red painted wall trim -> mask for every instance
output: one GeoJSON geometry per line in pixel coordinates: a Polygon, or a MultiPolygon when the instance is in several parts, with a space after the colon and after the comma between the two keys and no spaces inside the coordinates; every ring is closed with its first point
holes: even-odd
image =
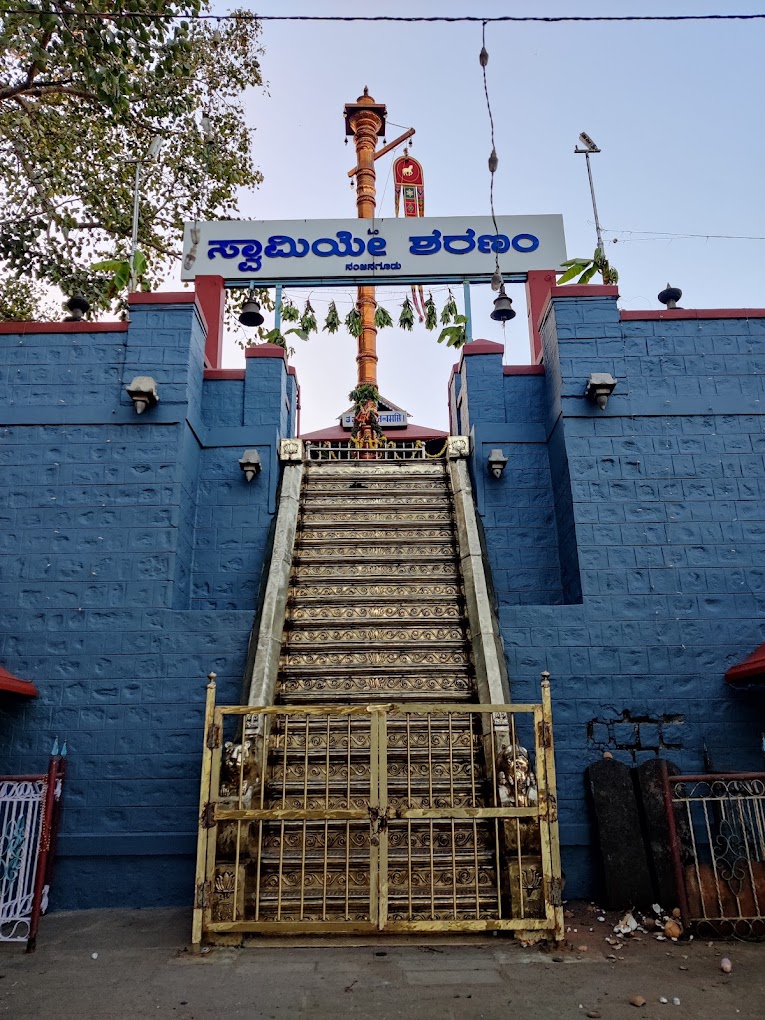
{"type": "Polygon", "coordinates": [[[246,374],[244,369],[232,369],[206,368],[204,371],[204,380],[244,380],[246,374]]]}
{"type": "Polygon", "coordinates": [[[209,367],[220,368],[222,360],[224,313],[225,301],[225,280],[219,276],[198,276],[195,282],[195,290],[198,304],[202,309],[207,326],[205,353],[206,360],[209,367]]]}
{"type": "Polygon", "coordinates": [[[278,345],[268,343],[264,343],[251,347],[247,347],[244,352],[246,358],[255,358],[259,357],[274,358],[281,357],[286,363],[287,357],[287,353],[284,348],[278,345]]]}
{"type": "Polygon", "coordinates": [[[36,334],[71,333],[83,334],[83,333],[125,332],[128,330],[128,322],[43,322],[22,321],[18,322],[0,322],[0,334],[32,335],[36,334]]]}
{"type": "Polygon", "coordinates": [[[583,298],[592,298],[619,297],[618,287],[615,285],[602,285],[594,284],[578,285],[568,284],[570,285],[555,286],[550,289],[550,298],[570,297],[583,298]]]}
{"type": "Polygon", "coordinates": [[[535,375],[545,375],[545,367],[542,365],[523,365],[521,366],[503,366],[503,375],[510,376],[535,375]]]}
{"type": "Polygon", "coordinates": [[[554,270],[532,270],[527,273],[526,288],[527,313],[531,359],[532,364],[538,364],[542,359],[542,340],[538,325],[541,312],[548,298],[551,288],[555,286],[556,274],[554,270]]]}
{"type": "MultiPolygon", "coordinates": [[[[136,292],[129,295],[128,300],[129,306],[156,305],[194,304],[201,321],[206,337],[209,333],[207,320],[203,309],[194,291],[183,291],[181,292],[136,292]]],[[[212,366],[212,361],[208,359],[212,366]]]]}
{"type": "Polygon", "coordinates": [[[464,345],[461,349],[461,356],[489,354],[503,354],[505,345],[484,339],[477,339],[464,345]]]}
{"type": "Polygon", "coordinates": [[[128,298],[129,305],[157,304],[175,304],[194,303],[196,300],[196,295],[194,291],[171,292],[135,292],[130,294],[128,298]]]}
{"type": "Polygon", "coordinates": [[[619,298],[619,293],[617,285],[600,285],[589,284],[585,285],[571,285],[555,286],[551,288],[547,298],[543,305],[537,321],[538,329],[548,312],[552,299],[569,298],[601,299],[608,298],[619,298]]]}
{"type": "Polygon", "coordinates": [[[637,311],[620,311],[620,318],[625,321],[644,320],[706,319],[732,319],[765,318],[765,309],[683,309],[637,311]]]}

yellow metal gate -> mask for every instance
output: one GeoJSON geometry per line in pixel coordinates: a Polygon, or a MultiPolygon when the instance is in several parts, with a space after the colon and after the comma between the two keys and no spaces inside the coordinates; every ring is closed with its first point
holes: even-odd
{"type": "Polygon", "coordinates": [[[528,936],[562,937],[563,925],[549,684],[544,681],[540,705],[419,704],[343,706],[216,707],[214,683],[208,689],[201,794],[193,941],[215,941],[232,934],[415,932],[513,930],[528,936]]]}

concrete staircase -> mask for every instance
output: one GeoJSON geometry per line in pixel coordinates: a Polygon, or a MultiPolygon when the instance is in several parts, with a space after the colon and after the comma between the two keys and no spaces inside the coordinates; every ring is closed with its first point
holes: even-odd
{"type": "MultiPolygon", "coordinates": [[[[315,462],[306,464],[275,702],[295,706],[473,702],[477,701],[450,491],[444,462],[315,462]]],[[[449,717],[403,715],[389,720],[387,742],[389,916],[412,920],[496,917],[497,901],[495,828],[473,821],[396,819],[397,807],[479,806],[493,803],[487,784],[478,722],[462,712],[449,717]]],[[[254,863],[260,920],[331,922],[368,919],[370,888],[370,822],[325,819],[305,822],[269,822],[259,834],[259,855],[254,863]]],[[[370,799],[370,716],[325,717],[300,714],[281,720],[271,738],[265,789],[265,806],[274,809],[365,809],[370,799]]]]}

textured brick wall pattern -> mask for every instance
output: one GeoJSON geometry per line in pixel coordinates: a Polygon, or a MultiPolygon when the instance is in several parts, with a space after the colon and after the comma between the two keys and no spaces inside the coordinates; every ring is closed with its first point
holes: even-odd
{"type": "Polygon", "coordinates": [[[0,774],[41,772],[55,738],[67,741],[69,766],[53,906],[58,908],[112,905],[143,906],[191,902],[206,674],[217,672],[220,701],[238,703],[276,495],[278,438],[294,428],[296,385],[281,356],[248,359],[244,379],[203,378],[203,327],[192,304],[133,306],[129,329],[87,332],[87,326],[55,333],[0,334],[0,662],[15,674],[36,681],[42,696],[36,701],[0,700],[0,774]],[[157,407],[137,416],[123,387],[137,374],[155,377],[161,399],[157,407]],[[258,449],[263,470],[251,484],[246,484],[237,462],[246,448],[258,449]]]}
{"type": "Polygon", "coordinates": [[[474,440],[473,477],[493,576],[513,698],[524,702],[537,697],[540,671],[552,672],[562,843],[568,895],[589,895],[593,887],[591,838],[584,784],[584,768],[606,751],[632,764],[660,753],[687,770],[701,771],[705,743],[718,770],[761,769],[762,700],[726,686],[723,673],[765,640],[765,460],[765,318],[754,316],[621,319],[614,298],[554,297],[543,325],[545,376],[533,378],[502,373],[499,355],[464,357],[458,377],[474,440]],[[590,372],[610,372],[619,382],[604,412],[582,397],[590,372]],[[499,446],[510,459],[499,483],[488,475],[486,460],[490,448],[499,446]],[[544,474],[539,451],[547,454],[549,488],[529,497],[544,474]],[[497,408],[507,408],[504,424],[497,423],[497,408]],[[549,553],[556,546],[557,582],[549,553]],[[530,425],[541,416],[543,428],[535,434],[530,425]],[[485,364],[480,374],[472,371],[476,360],[485,364]],[[480,379],[480,394],[469,390],[480,379]]]}

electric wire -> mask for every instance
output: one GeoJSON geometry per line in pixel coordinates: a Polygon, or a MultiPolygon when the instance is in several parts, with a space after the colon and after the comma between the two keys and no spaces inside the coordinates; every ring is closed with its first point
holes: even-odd
{"type": "Polygon", "coordinates": [[[4,10],[5,15],[44,15],[63,19],[96,18],[107,21],[131,20],[180,21],[288,22],[373,23],[422,23],[426,24],[499,23],[579,24],[606,23],[661,23],[751,21],[765,20],[765,13],[722,13],[655,15],[568,15],[552,16],[530,15],[499,15],[482,17],[477,15],[407,15],[317,15],[259,14],[248,12],[217,14],[138,12],[57,11],[18,7],[4,10]]]}
{"type": "Polygon", "coordinates": [[[765,236],[753,235],[735,235],[704,233],[677,233],[619,229],[611,229],[603,228],[603,233],[614,235],[645,235],[640,237],[632,236],[625,239],[615,236],[611,238],[613,244],[618,241],[625,243],[632,241],[672,240],[679,239],[695,239],[712,240],[721,239],[765,241],[765,236]]]}

